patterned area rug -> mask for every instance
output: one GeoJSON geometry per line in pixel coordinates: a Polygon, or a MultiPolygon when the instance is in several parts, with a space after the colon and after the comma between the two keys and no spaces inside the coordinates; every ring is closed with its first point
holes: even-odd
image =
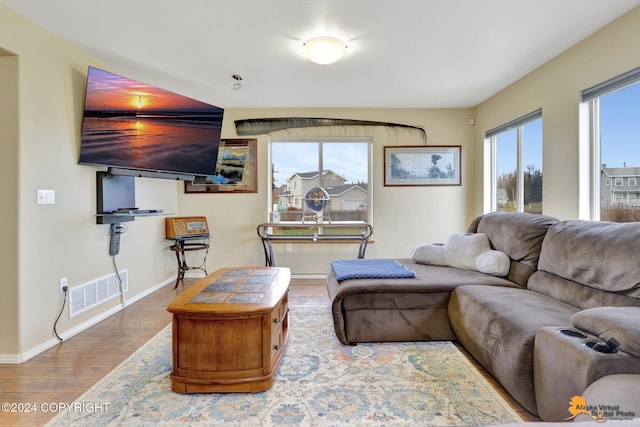
{"type": "Polygon", "coordinates": [[[75,410],[58,415],[47,425],[54,426],[80,425],[85,426],[139,426],[150,425],[236,426],[428,426],[487,425],[523,421],[451,342],[360,344],[356,346],[343,346],[334,336],[329,307],[291,307],[289,340],[273,388],[262,393],[212,394],[183,395],[172,392],[169,376],[171,368],[171,326],[166,328],[76,401],[75,410]]]}

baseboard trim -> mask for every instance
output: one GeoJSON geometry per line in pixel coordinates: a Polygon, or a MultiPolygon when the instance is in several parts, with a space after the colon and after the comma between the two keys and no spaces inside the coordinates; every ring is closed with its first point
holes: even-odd
{"type": "Polygon", "coordinates": [[[326,274],[292,274],[292,279],[326,279],[326,274]]]}
{"type": "MultiPolygon", "coordinates": [[[[304,274],[292,274],[291,278],[294,279],[326,279],[326,274],[306,274],[302,273],[304,274]]],[[[201,273],[191,273],[187,272],[184,277],[187,278],[200,279],[204,277],[201,273]]]]}
{"type": "MultiPolygon", "coordinates": [[[[120,304],[107,310],[76,326],[59,334],[63,341],[68,339],[86,330],[132,304],[140,300],[170,283],[175,282],[175,277],[166,280],[132,297],[125,299],[125,304],[120,304]]],[[[20,364],[55,346],[61,342],[57,338],[51,338],[45,342],[21,354],[0,354],[0,364],[20,364]]]]}

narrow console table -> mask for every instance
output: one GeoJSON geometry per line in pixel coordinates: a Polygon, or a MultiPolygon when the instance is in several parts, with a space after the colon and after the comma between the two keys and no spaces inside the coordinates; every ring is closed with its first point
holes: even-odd
{"type": "Polygon", "coordinates": [[[288,290],[290,279],[290,270],[286,268],[254,267],[223,268],[196,282],[184,291],[169,304],[167,310],[173,314],[173,365],[171,374],[172,390],[179,393],[258,392],[271,388],[287,342],[289,328],[288,305],[288,290]]]}
{"type": "Polygon", "coordinates": [[[196,269],[203,271],[207,276],[206,264],[206,260],[209,248],[209,237],[204,237],[200,242],[192,241],[187,241],[198,239],[196,238],[187,239],[189,238],[176,239],[173,245],[168,248],[175,252],[178,266],[178,272],[174,290],[178,287],[180,281],[184,279],[186,271],[196,269]],[[186,261],[186,252],[193,251],[202,251],[205,250],[202,263],[198,266],[189,266],[186,261]]]}
{"type": "Polygon", "coordinates": [[[257,226],[257,234],[261,239],[265,255],[265,266],[275,266],[275,261],[272,244],[277,243],[341,243],[359,243],[358,259],[364,258],[367,245],[374,231],[370,224],[360,221],[340,222],[291,222],[263,223],[257,226]]]}

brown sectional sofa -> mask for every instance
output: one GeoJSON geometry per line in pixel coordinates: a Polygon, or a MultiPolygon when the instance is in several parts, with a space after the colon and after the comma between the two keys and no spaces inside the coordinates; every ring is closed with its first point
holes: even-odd
{"type": "Polygon", "coordinates": [[[589,221],[560,221],[550,216],[521,213],[491,213],[475,218],[467,232],[487,234],[493,249],[506,253],[511,263],[508,276],[499,277],[459,268],[419,263],[411,259],[396,260],[417,273],[414,279],[352,279],[338,282],[334,271],[330,268],[327,281],[336,335],[343,344],[382,341],[457,340],[526,409],[546,421],[560,421],[568,416],[567,407],[572,396],[578,395],[593,382],[607,375],[621,373],[640,374],[640,223],[613,223],[589,221]],[[621,344],[614,353],[603,353],[590,348],[593,343],[606,341],[613,337],[621,344]]]}

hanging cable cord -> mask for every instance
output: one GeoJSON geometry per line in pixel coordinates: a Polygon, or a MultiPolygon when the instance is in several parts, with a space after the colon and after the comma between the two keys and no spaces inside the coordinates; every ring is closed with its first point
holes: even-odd
{"type": "MultiPolygon", "coordinates": [[[[112,255],[112,262],[113,266],[118,282],[121,297],[121,301],[123,308],[126,304],[126,300],[124,292],[123,282],[119,271],[116,262],[116,258],[115,260],[116,255],[112,255]]],[[[121,225],[118,230],[114,232],[118,234],[122,234],[128,231],[127,225],[121,225]]]]}
{"type": "Polygon", "coordinates": [[[58,315],[54,323],[53,328],[54,333],[57,339],[62,342],[63,340],[59,335],[57,331],[57,324],[64,310],[66,304],[68,289],[65,285],[64,289],[64,293],[62,306],[58,315]]]}
{"type": "Polygon", "coordinates": [[[123,282],[121,278],[120,273],[116,264],[115,255],[112,255],[112,261],[113,265],[118,281],[120,291],[122,307],[123,305],[123,308],[126,304],[125,294],[124,293],[123,282]]]}

